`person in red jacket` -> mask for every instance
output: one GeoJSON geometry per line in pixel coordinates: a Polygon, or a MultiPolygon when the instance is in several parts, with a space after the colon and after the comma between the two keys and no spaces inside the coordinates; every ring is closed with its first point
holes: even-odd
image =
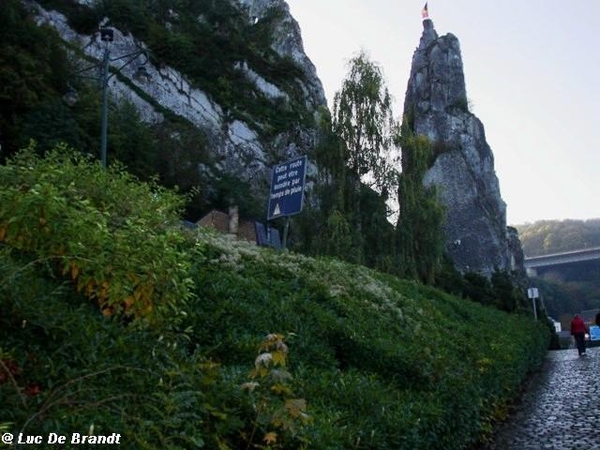
{"type": "Polygon", "coordinates": [[[571,335],[573,335],[575,339],[579,355],[579,356],[583,356],[586,354],[585,341],[585,336],[588,331],[587,327],[582,317],[577,313],[573,318],[571,322],[571,335]]]}

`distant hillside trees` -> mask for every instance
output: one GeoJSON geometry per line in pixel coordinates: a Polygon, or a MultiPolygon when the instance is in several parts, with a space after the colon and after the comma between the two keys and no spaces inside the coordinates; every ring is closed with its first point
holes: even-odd
{"type": "MultiPolygon", "coordinates": [[[[563,315],[569,316],[582,310],[600,308],[600,287],[598,282],[600,275],[599,263],[593,261],[572,266],[558,267],[551,271],[544,273],[542,277],[534,278],[533,282],[539,287],[546,308],[549,314],[557,319],[563,315]]],[[[551,220],[543,220],[517,226],[525,255],[529,257],[547,254],[565,252],[600,246],[600,219],[578,220],[568,219],[563,221],[551,220]]]]}
{"type": "Polygon", "coordinates": [[[567,219],[562,221],[550,220],[542,220],[531,223],[516,226],[522,243],[524,252],[527,257],[577,250],[585,248],[600,246],[600,219],[578,220],[567,219]]]}

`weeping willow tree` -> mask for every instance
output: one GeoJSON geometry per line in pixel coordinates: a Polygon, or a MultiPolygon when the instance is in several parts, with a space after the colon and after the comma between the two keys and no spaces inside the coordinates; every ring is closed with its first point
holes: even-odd
{"type": "Polygon", "coordinates": [[[318,167],[316,182],[306,203],[303,213],[297,217],[296,222],[300,230],[301,237],[295,249],[314,255],[323,255],[334,256],[348,261],[355,262],[361,260],[359,250],[354,244],[358,239],[356,230],[350,225],[347,205],[348,193],[352,187],[348,185],[348,169],[346,165],[346,154],[343,143],[333,131],[331,114],[328,109],[323,107],[319,112],[319,137],[311,155],[318,167]]]}
{"type": "Polygon", "coordinates": [[[392,98],[387,87],[382,70],[377,64],[371,61],[366,53],[361,52],[350,60],[348,73],[342,84],[341,90],[335,93],[332,122],[332,130],[340,140],[343,153],[344,173],[351,188],[346,190],[346,210],[349,214],[349,220],[358,231],[359,242],[355,242],[355,247],[362,248],[367,245],[363,233],[369,221],[366,210],[363,214],[364,197],[370,196],[369,192],[376,192],[385,202],[394,191],[397,181],[397,173],[394,168],[395,137],[398,131],[398,125],[393,115],[392,98]]]}
{"type": "Polygon", "coordinates": [[[376,63],[370,61],[366,53],[362,52],[350,60],[348,73],[343,82],[341,90],[335,94],[333,124],[334,130],[346,146],[346,158],[348,167],[362,182],[380,192],[394,184],[395,179],[393,168],[392,151],[394,147],[394,140],[397,130],[397,122],[393,117],[392,98],[385,82],[382,70],[376,63]]]}
{"type": "Polygon", "coordinates": [[[399,218],[397,228],[399,265],[403,276],[418,279],[427,284],[432,284],[441,267],[444,250],[444,236],[442,230],[442,225],[445,214],[444,208],[438,203],[435,186],[426,187],[423,183],[423,178],[432,161],[432,144],[426,136],[415,135],[404,120],[401,132],[402,164],[402,172],[399,178],[398,196],[399,200],[399,218]]]}

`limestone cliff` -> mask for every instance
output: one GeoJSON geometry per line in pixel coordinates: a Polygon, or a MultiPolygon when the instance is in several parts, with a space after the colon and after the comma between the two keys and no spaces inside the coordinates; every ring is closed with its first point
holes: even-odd
{"type": "MultiPolygon", "coordinates": [[[[252,50],[265,56],[260,67],[253,66],[253,61],[241,57],[228,67],[246,88],[246,93],[267,109],[289,113],[291,109],[302,110],[302,119],[278,128],[263,118],[254,116],[242,107],[236,111],[229,105],[223,105],[203,85],[196,82],[187,74],[168,65],[157,64],[151,59],[144,63],[149,82],[141,82],[135,79],[134,74],[142,59],[126,66],[116,56],[130,54],[141,48],[147,49],[151,55],[153,50],[126,29],[119,29],[111,17],[105,17],[97,27],[108,26],[114,29],[114,41],[110,43],[111,66],[126,78],[114,76],[109,81],[109,92],[112,100],[126,99],[135,104],[143,119],[149,123],[162,121],[165,110],[189,121],[204,132],[207,144],[216,162],[216,167],[199,167],[199,171],[225,173],[248,183],[257,190],[256,194],[264,195],[270,166],[283,160],[307,153],[316,140],[316,127],[310,118],[315,118],[319,107],[326,106],[325,93],[314,66],[304,52],[299,25],[291,15],[285,0],[220,0],[247,21],[243,25],[250,34],[254,28],[268,28],[269,42],[263,47],[252,50]],[[276,77],[269,77],[271,68],[265,66],[264,60],[278,58],[282,61],[290,61],[291,70],[276,77]]],[[[83,52],[87,60],[80,64],[87,65],[92,61],[101,62],[106,44],[100,40],[97,31],[90,34],[78,32],[72,27],[66,16],[57,11],[44,9],[39,1],[22,0],[34,13],[37,24],[52,26],[67,43],[83,52]]],[[[162,21],[168,31],[184,16],[190,16],[192,12],[169,9],[162,21]]],[[[201,14],[193,19],[211,26],[226,39],[220,23],[208,23],[208,19],[201,14]]],[[[75,0],[81,7],[92,8],[100,0],[75,0]]],[[[213,85],[221,80],[212,80],[213,85]]]]}
{"type": "Polygon", "coordinates": [[[512,270],[518,268],[519,258],[513,256],[506,224],[506,206],[501,197],[498,180],[494,168],[494,157],[486,139],[483,125],[479,119],[469,111],[459,41],[452,33],[439,37],[430,18],[423,21],[424,28],[420,43],[413,56],[412,66],[405,99],[404,114],[416,134],[427,136],[433,144],[434,162],[426,173],[423,181],[426,186],[435,185],[447,213],[444,228],[447,238],[447,252],[459,270],[463,272],[473,271],[488,276],[495,270],[512,270]]]}

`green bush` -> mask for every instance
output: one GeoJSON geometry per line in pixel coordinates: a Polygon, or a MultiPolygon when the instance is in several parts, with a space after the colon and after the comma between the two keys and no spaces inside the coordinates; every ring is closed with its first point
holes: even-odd
{"type": "Polygon", "coordinates": [[[118,164],[113,165],[106,171],[87,157],[65,147],[59,147],[42,160],[31,149],[22,152],[0,169],[0,242],[14,248],[35,254],[38,259],[52,264],[58,274],[71,279],[76,289],[97,302],[107,315],[118,313],[151,320],[176,311],[177,305],[190,297],[190,281],[187,277],[188,259],[182,250],[183,236],[173,228],[183,204],[182,198],[152,183],[139,183],[118,164]]]}
{"type": "Polygon", "coordinates": [[[175,194],[137,181],[117,167],[104,171],[100,165],[62,149],[42,159],[27,151],[0,169],[0,392],[0,427],[13,432],[46,433],[122,434],[122,448],[209,449],[390,449],[463,449],[483,439],[505,412],[528,373],[540,366],[548,344],[548,328],[524,316],[506,313],[427,287],[333,259],[315,259],[232,241],[202,230],[192,233],[181,229],[176,218],[183,200],[175,194]],[[100,290],[77,289],[82,279],[108,281],[103,303],[100,290]],[[152,296],[135,298],[136,287],[154,285],[152,296]]]}
{"type": "Polygon", "coordinates": [[[312,259],[297,255],[268,251],[205,234],[200,257],[192,257],[197,297],[201,303],[188,318],[190,324],[203,323],[190,336],[206,355],[227,367],[252,357],[258,337],[275,328],[292,334],[289,344],[294,356],[289,359],[300,394],[308,401],[308,412],[315,419],[309,428],[310,448],[462,448],[490,432],[493,424],[506,413],[506,405],[518,392],[518,388],[529,372],[540,366],[548,344],[548,332],[526,316],[512,315],[409,282],[330,259],[312,259]]]}
{"type": "MultiPolygon", "coordinates": [[[[232,385],[224,382],[215,364],[202,358],[200,354],[187,352],[185,334],[123,326],[118,321],[107,319],[68,285],[55,280],[42,270],[38,262],[15,258],[5,249],[0,255],[0,358],[3,365],[15,368],[12,382],[0,382],[0,394],[3,400],[0,410],[0,421],[11,422],[10,431],[46,436],[50,432],[67,435],[73,433],[109,435],[114,432],[121,434],[121,447],[128,449],[174,449],[206,447],[217,448],[217,437],[239,430],[241,422],[226,417],[229,409],[236,410],[244,405],[243,399],[232,385]]],[[[0,365],[0,374],[7,376],[0,365]]]]}

